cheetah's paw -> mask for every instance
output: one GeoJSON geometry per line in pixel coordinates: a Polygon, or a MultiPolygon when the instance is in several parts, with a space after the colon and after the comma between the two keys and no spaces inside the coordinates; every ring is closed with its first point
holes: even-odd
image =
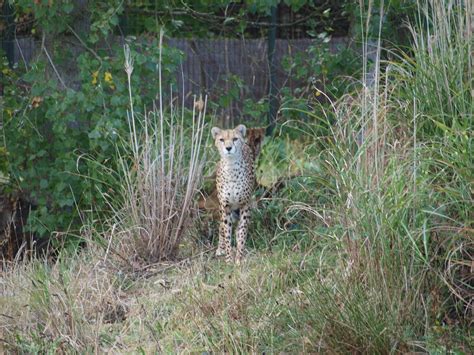
{"type": "Polygon", "coordinates": [[[217,248],[216,253],[215,252],[216,257],[220,257],[226,255],[226,253],[224,249],[222,248],[217,248]]]}

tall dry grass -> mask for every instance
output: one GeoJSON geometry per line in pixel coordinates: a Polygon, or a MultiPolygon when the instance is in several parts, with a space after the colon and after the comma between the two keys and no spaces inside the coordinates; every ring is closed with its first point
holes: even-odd
{"type": "MultiPolygon", "coordinates": [[[[472,119],[473,115],[472,44],[472,3],[461,1],[426,1],[418,2],[418,20],[409,26],[413,37],[412,56],[403,54],[398,62],[390,62],[381,60],[384,49],[378,41],[373,72],[368,73],[369,65],[364,65],[362,89],[332,104],[327,116],[336,121],[329,125],[324,118],[314,116],[315,121],[323,121],[322,127],[329,127],[327,137],[313,136],[314,146],[307,148],[311,155],[317,152],[320,171],[316,177],[321,203],[304,209],[329,228],[322,233],[320,229],[313,231],[324,254],[320,265],[331,265],[333,270],[319,280],[308,282],[303,289],[310,309],[299,313],[305,324],[310,324],[320,348],[331,352],[384,353],[413,350],[429,351],[429,344],[417,339],[427,339],[437,331],[435,324],[448,328],[455,323],[462,328],[472,324],[473,300],[472,278],[468,276],[473,253],[472,224],[472,119]]],[[[380,8],[380,20],[384,15],[384,9],[380,8]]],[[[364,45],[365,61],[368,48],[364,45]]],[[[316,128],[308,132],[322,132],[316,128]]]]}
{"type": "Polygon", "coordinates": [[[110,341],[106,346],[100,330],[108,325],[122,322],[126,317],[130,303],[123,298],[125,284],[118,275],[112,274],[103,259],[104,251],[90,248],[79,256],[63,255],[55,262],[40,259],[25,261],[18,261],[16,265],[3,272],[0,279],[0,353],[51,353],[96,352],[107,347],[114,348],[114,342],[110,341]]]}
{"type": "MultiPolygon", "coordinates": [[[[200,183],[204,161],[203,143],[206,108],[207,101],[194,105],[191,117],[185,117],[184,103],[181,109],[175,106],[175,99],[171,93],[168,106],[165,106],[161,84],[161,63],[158,69],[159,73],[158,104],[142,116],[136,114],[133,105],[131,79],[133,72],[133,61],[129,49],[125,46],[125,68],[128,78],[128,85],[130,96],[130,112],[128,116],[129,136],[119,151],[118,159],[121,170],[118,175],[122,177],[122,188],[116,196],[109,196],[110,204],[114,209],[111,237],[122,255],[126,256],[130,261],[151,263],[176,257],[178,248],[192,221],[194,204],[193,199],[200,183]],[[116,200],[121,202],[118,206],[116,200]]],[[[162,33],[160,39],[160,47],[162,44],[162,33]]]]}
{"type": "Polygon", "coordinates": [[[471,263],[474,253],[474,240],[472,178],[474,163],[472,156],[474,119],[473,32],[474,9],[472,1],[455,0],[435,1],[418,1],[418,22],[409,27],[412,34],[414,55],[413,59],[405,57],[399,79],[406,84],[402,93],[412,96],[414,136],[418,139],[415,143],[419,152],[417,175],[431,177],[431,195],[433,202],[432,208],[427,211],[430,215],[426,242],[437,265],[433,270],[443,284],[440,288],[443,293],[441,297],[449,309],[450,316],[444,317],[462,320],[464,324],[472,324],[474,317],[474,289],[472,285],[472,267],[471,263]]]}

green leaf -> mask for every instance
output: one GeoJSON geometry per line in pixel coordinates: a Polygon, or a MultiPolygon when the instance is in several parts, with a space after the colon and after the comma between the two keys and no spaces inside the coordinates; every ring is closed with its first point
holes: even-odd
{"type": "Polygon", "coordinates": [[[68,14],[69,14],[73,11],[74,7],[73,3],[65,3],[63,6],[63,11],[68,14]]]}
{"type": "Polygon", "coordinates": [[[97,139],[101,137],[101,133],[97,130],[94,130],[88,134],[88,137],[91,139],[97,139]]]}
{"type": "Polygon", "coordinates": [[[40,187],[41,189],[45,189],[48,185],[48,181],[45,179],[41,179],[40,182],[40,187]]]}
{"type": "Polygon", "coordinates": [[[122,101],[122,98],[119,96],[113,96],[111,99],[111,104],[114,106],[120,106],[122,101]]]}
{"type": "Polygon", "coordinates": [[[93,44],[98,42],[99,38],[100,37],[96,34],[98,33],[91,33],[89,36],[89,42],[93,43],[93,44]]]}
{"type": "Polygon", "coordinates": [[[56,186],[55,188],[56,192],[60,192],[64,190],[67,186],[64,182],[59,182],[56,186]]]}

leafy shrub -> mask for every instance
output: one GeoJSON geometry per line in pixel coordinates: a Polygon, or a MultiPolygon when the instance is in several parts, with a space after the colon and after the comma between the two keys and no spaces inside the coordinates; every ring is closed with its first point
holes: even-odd
{"type": "MultiPolygon", "coordinates": [[[[55,231],[77,233],[84,212],[92,209],[100,214],[107,208],[100,192],[112,187],[116,181],[106,174],[100,174],[96,164],[104,164],[112,168],[118,165],[114,158],[119,136],[125,135],[128,130],[127,115],[129,96],[126,77],[123,71],[123,48],[114,44],[112,51],[95,53],[82,52],[71,63],[55,64],[77,66],[79,82],[64,85],[53,77],[46,57],[40,57],[27,72],[21,74],[21,69],[11,71],[4,66],[5,76],[4,125],[5,143],[8,154],[8,172],[13,190],[18,189],[26,200],[34,206],[29,218],[28,229],[44,237],[55,231]]],[[[159,56],[157,40],[133,44],[132,49],[136,65],[132,85],[138,88],[132,93],[136,112],[143,114],[143,105],[152,105],[158,85],[158,68],[159,56]]],[[[182,56],[179,51],[165,47],[160,55],[166,88],[175,74],[176,65],[182,56]]],[[[68,50],[62,47],[63,54],[68,50]]]]}
{"type": "Polygon", "coordinates": [[[293,90],[289,87],[283,87],[281,91],[282,106],[285,119],[292,119],[305,122],[312,117],[305,114],[310,110],[315,111],[322,116],[327,114],[331,115],[331,111],[325,109],[330,100],[336,100],[345,94],[357,89],[361,73],[361,55],[353,48],[345,44],[340,44],[334,53],[330,46],[331,37],[328,33],[324,32],[319,34],[305,52],[298,53],[285,57],[282,64],[292,81],[298,84],[298,88],[293,90]]]}

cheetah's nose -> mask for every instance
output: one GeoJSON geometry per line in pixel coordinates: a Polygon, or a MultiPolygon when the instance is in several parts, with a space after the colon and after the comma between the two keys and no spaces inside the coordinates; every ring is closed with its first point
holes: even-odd
{"type": "Polygon", "coordinates": [[[226,149],[229,153],[231,151],[232,147],[226,147],[226,149]]]}

